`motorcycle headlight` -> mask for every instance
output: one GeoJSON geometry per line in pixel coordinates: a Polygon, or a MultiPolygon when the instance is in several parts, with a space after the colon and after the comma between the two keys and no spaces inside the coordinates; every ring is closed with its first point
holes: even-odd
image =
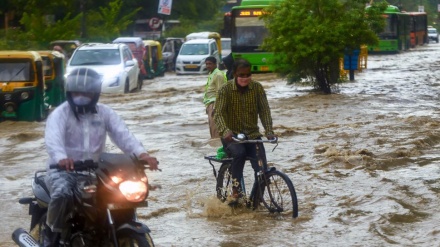
{"type": "Polygon", "coordinates": [[[139,181],[125,181],[121,183],[120,182],[119,188],[121,192],[129,202],[139,202],[145,200],[148,190],[147,185],[145,182],[139,181]]]}

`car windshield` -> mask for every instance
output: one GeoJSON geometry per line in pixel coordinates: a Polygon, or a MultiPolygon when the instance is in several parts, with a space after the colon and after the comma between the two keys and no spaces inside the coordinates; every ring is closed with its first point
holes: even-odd
{"type": "Polygon", "coordinates": [[[117,65],[121,63],[121,57],[120,53],[118,49],[94,49],[90,50],[78,50],[71,59],[70,65],[74,65],[78,66],[83,65],[117,65]]]}
{"type": "Polygon", "coordinates": [[[438,32],[434,29],[428,29],[428,33],[434,33],[434,34],[438,32]]]}
{"type": "Polygon", "coordinates": [[[181,50],[180,54],[183,55],[208,55],[209,53],[208,44],[184,44],[181,50]]]}

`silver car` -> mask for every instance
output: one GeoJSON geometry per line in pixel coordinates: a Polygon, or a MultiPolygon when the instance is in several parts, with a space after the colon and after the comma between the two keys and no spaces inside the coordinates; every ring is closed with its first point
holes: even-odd
{"type": "Polygon", "coordinates": [[[88,43],[90,44],[84,44],[76,49],[68,63],[66,69],[65,77],[74,69],[84,67],[90,68],[96,70],[101,75],[102,81],[102,93],[128,93],[136,89],[140,90],[143,82],[137,62],[127,45],[123,44],[88,43]]]}

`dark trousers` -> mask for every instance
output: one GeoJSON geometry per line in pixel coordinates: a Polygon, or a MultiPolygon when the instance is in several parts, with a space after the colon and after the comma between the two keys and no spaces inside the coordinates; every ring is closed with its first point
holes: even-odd
{"type": "MultiPolygon", "coordinates": [[[[226,142],[222,137],[221,139],[222,143],[227,154],[228,154],[233,158],[231,168],[232,177],[233,181],[233,187],[238,188],[240,187],[240,181],[242,180],[244,167],[247,158],[249,158],[253,169],[254,169],[255,173],[260,170],[257,159],[256,154],[256,144],[259,148],[259,154],[263,161],[263,169],[266,169],[267,165],[265,151],[263,143],[254,144],[256,143],[244,143],[240,144],[232,142],[226,142]]],[[[256,139],[261,139],[260,137],[256,139]]]]}

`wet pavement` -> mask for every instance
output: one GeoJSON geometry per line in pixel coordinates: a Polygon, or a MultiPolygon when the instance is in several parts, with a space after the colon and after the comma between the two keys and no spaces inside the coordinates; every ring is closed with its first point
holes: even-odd
{"type": "MultiPolygon", "coordinates": [[[[355,75],[355,81],[339,85],[334,94],[324,95],[315,93],[308,87],[291,85],[271,74],[253,75],[266,89],[274,121],[274,129],[281,139],[278,146],[272,153],[272,147],[266,147],[269,162],[291,178],[297,191],[300,211],[297,219],[275,217],[265,212],[256,212],[245,209],[234,210],[218,201],[215,196],[215,181],[211,167],[204,156],[213,155],[220,144],[220,140],[210,140],[207,119],[202,101],[206,75],[177,76],[170,72],[163,77],[145,81],[142,91],[124,95],[102,96],[101,101],[113,107],[126,121],[129,128],[151,153],[159,159],[162,172],[149,172],[150,181],[162,188],[150,193],[148,208],[139,210],[139,219],[149,226],[156,246],[220,246],[224,247],[247,246],[440,246],[440,216],[438,212],[440,185],[439,150],[440,136],[439,125],[440,60],[440,44],[429,44],[404,53],[392,55],[369,55],[367,69],[355,75]]],[[[27,207],[18,204],[18,198],[31,195],[31,180],[36,169],[43,169],[46,158],[44,143],[44,122],[17,122],[8,121],[0,123],[0,149],[2,156],[0,163],[1,218],[0,247],[14,246],[10,236],[16,227],[29,228],[30,218],[27,214],[27,207]]],[[[109,140],[107,146],[109,151],[120,152],[109,140]]]]}

